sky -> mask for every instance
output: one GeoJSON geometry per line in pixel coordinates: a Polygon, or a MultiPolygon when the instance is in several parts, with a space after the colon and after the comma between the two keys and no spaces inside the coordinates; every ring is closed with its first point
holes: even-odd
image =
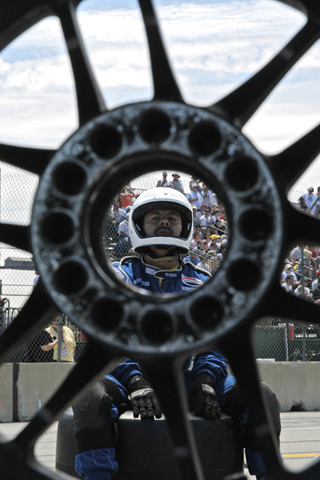
{"type": "MultiPolygon", "coordinates": [[[[185,101],[198,106],[210,105],[234,89],[262,67],[305,24],[305,17],[299,12],[274,0],[193,0],[155,1],[172,66],[185,101]]],[[[58,148],[77,127],[77,114],[73,78],[58,18],[51,17],[39,23],[3,50],[0,55],[0,142],[20,145],[49,148],[58,148]]],[[[144,31],[137,2],[133,0],[86,0],[79,7],[78,17],[91,62],[108,108],[152,98],[152,81],[144,31]]],[[[319,40],[280,84],[245,127],[244,132],[260,151],[269,154],[278,153],[319,123],[320,115],[320,44],[319,40]]],[[[309,185],[320,186],[320,156],[293,188],[304,193],[309,185]]],[[[0,163],[2,175],[15,180],[20,174],[16,169],[6,168],[0,163]]],[[[38,180],[31,175],[28,181],[31,200],[38,180]]],[[[28,223],[28,213],[21,211],[24,221],[28,223]]]]}

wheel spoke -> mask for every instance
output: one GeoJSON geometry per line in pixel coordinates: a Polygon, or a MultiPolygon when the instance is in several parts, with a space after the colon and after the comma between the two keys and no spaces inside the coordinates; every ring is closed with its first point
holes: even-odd
{"type": "Polygon", "coordinates": [[[10,224],[0,223],[0,242],[2,242],[15,247],[26,251],[31,253],[30,243],[29,238],[29,226],[25,226],[17,225],[10,224]]]}
{"type": "Polygon", "coordinates": [[[90,341],[88,347],[75,366],[59,387],[48,401],[27,426],[15,439],[15,443],[22,448],[29,443],[34,444],[37,439],[43,434],[50,424],[58,418],[63,412],[67,408],[73,403],[78,396],[83,394],[82,390],[91,386],[102,374],[102,372],[110,371],[116,364],[120,360],[113,358],[108,351],[104,348],[90,341]]]}
{"type": "Polygon", "coordinates": [[[230,363],[237,380],[245,402],[250,412],[250,420],[254,428],[257,445],[260,445],[267,468],[267,470],[271,472],[277,469],[281,468],[281,463],[278,448],[275,440],[276,436],[272,423],[269,419],[270,414],[266,406],[260,386],[260,380],[256,363],[255,356],[250,336],[250,332],[241,331],[236,335],[228,339],[222,347],[230,363]],[[239,351],[239,345],[241,345],[241,349],[239,351]]]}
{"type": "Polygon", "coordinates": [[[182,101],[182,97],[178,86],[174,77],[166,51],[163,43],[157,18],[151,0],[139,0],[139,1],[147,36],[151,63],[154,88],[154,100],[163,100],[182,101]]]}
{"type": "Polygon", "coordinates": [[[320,244],[320,235],[319,220],[315,217],[302,212],[293,207],[289,205],[287,216],[287,236],[291,243],[299,244],[304,245],[316,245],[320,244]]]}
{"type": "Polygon", "coordinates": [[[47,16],[51,15],[51,11],[50,7],[44,4],[50,2],[39,2],[36,0],[32,0],[32,2],[26,2],[18,0],[13,0],[9,3],[4,1],[1,4],[0,29],[0,50],[4,49],[11,42],[20,35],[47,16]]]}
{"type": "Polygon", "coordinates": [[[5,162],[16,167],[21,168],[35,174],[41,176],[45,170],[51,158],[55,152],[55,150],[31,148],[14,146],[12,145],[0,144],[0,159],[5,162]]]}
{"type": "Polygon", "coordinates": [[[274,156],[269,157],[269,161],[280,184],[282,183],[285,190],[291,187],[311,163],[320,152],[320,124],[292,145],[282,152],[274,156]]]}
{"type": "Polygon", "coordinates": [[[57,15],[59,16],[70,57],[75,82],[77,98],[79,121],[80,125],[84,124],[90,119],[98,115],[106,110],[106,106],[92,69],[90,63],[82,38],[76,15],[76,9],[71,1],[66,1],[56,6],[57,15]]]}
{"type": "Polygon", "coordinates": [[[320,324],[319,305],[301,298],[295,295],[288,293],[278,284],[273,286],[271,297],[274,302],[267,301],[266,304],[261,306],[261,311],[263,311],[264,315],[272,317],[276,316],[293,321],[293,320],[305,322],[307,318],[308,323],[313,323],[320,324]]]}
{"type": "Polygon", "coordinates": [[[288,44],[264,67],[246,82],[226,97],[212,106],[211,109],[219,112],[240,129],[250,119],[270,93],[291,68],[318,39],[320,34],[320,29],[319,24],[309,21],[288,44]]]}
{"type": "Polygon", "coordinates": [[[185,480],[204,480],[193,432],[188,417],[188,410],[185,392],[185,388],[181,374],[182,368],[182,361],[170,358],[161,360],[152,358],[145,362],[140,362],[152,385],[160,402],[162,410],[165,415],[169,433],[173,442],[175,455],[181,473],[181,477],[185,480]]]}
{"type": "Polygon", "coordinates": [[[23,346],[25,342],[38,332],[40,328],[48,323],[58,311],[45,290],[40,279],[34,290],[18,315],[14,320],[4,331],[0,338],[0,363],[3,363],[8,358],[13,355],[15,351],[23,346]]]}

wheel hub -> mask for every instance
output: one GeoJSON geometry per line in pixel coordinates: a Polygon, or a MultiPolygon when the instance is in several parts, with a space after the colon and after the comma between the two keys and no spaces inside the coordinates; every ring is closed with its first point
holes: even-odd
{"type": "Polygon", "coordinates": [[[283,221],[278,193],[271,175],[262,156],[242,134],[225,121],[208,111],[174,102],[149,102],[124,107],[105,113],[89,122],[70,137],[55,155],[41,180],[34,205],[31,229],[34,255],[42,278],[55,303],[72,321],[89,334],[93,334],[106,344],[128,352],[172,351],[193,350],[196,346],[211,342],[250,318],[250,314],[266,292],[276,273],[282,243],[283,221]],[[165,169],[175,169],[199,177],[216,192],[225,205],[229,228],[228,237],[228,249],[223,266],[206,285],[189,295],[150,295],[126,285],[114,274],[104,251],[102,241],[103,222],[107,210],[123,186],[138,176],[159,169],[160,164],[165,169]],[[153,327],[156,317],[157,331],[153,327]]]}

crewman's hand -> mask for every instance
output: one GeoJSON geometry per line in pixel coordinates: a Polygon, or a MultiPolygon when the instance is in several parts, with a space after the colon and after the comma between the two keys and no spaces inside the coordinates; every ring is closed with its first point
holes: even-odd
{"type": "Polygon", "coordinates": [[[195,416],[201,416],[206,419],[211,420],[215,420],[221,418],[221,411],[213,385],[213,380],[211,376],[207,374],[200,374],[194,381],[189,388],[188,393],[189,398],[195,397],[195,416]]]}
{"type": "Polygon", "coordinates": [[[136,375],[130,381],[128,387],[130,398],[131,400],[134,418],[138,418],[151,420],[155,418],[161,418],[162,414],[160,405],[154,391],[150,385],[142,376],[136,375]]]}

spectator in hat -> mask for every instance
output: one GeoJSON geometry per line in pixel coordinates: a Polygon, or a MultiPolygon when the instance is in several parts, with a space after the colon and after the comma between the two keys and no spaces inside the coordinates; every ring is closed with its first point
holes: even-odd
{"type": "Polygon", "coordinates": [[[283,271],[281,275],[281,284],[285,284],[287,276],[290,275],[293,277],[293,281],[296,283],[299,283],[293,269],[293,266],[289,263],[288,262],[285,266],[283,271]]]}
{"type": "Polygon", "coordinates": [[[220,237],[220,235],[214,234],[212,235],[211,236],[211,242],[210,246],[211,250],[212,250],[216,251],[219,245],[219,242],[218,244],[220,237]]]}
{"type": "Polygon", "coordinates": [[[186,196],[191,205],[195,205],[197,207],[197,211],[199,211],[201,208],[202,203],[203,205],[203,199],[201,194],[198,189],[198,185],[194,182],[191,186],[191,190],[190,192],[186,194],[186,196]]]}
{"type": "Polygon", "coordinates": [[[178,173],[174,173],[172,174],[173,180],[171,182],[172,185],[175,190],[177,190],[183,194],[184,194],[184,191],[183,186],[180,180],[179,181],[180,175],[178,173]]]}
{"type": "Polygon", "coordinates": [[[200,219],[202,215],[204,215],[206,207],[204,203],[200,206],[200,210],[198,212],[197,210],[197,215],[199,218],[200,219]]]}
{"type": "Polygon", "coordinates": [[[314,194],[314,189],[311,185],[307,190],[307,193],[303,194],[299,199],[300,204],[301,208],[314,214],[319,210],[320,205],[320,201],[318,201],[318,196],[314,194]]]}
{"type": "Polygon", "coordinates": [[[165,170],[162,174],[162,178],[159,180],[158,181],[156,187],[168,187],[173,188],[173,186],[169,179],[167,177],[168,175],[166,171],[165,170]]]}
{"type": "Polygon", "coordinates": [[[212,234],[211,236],[211,240],[214,241],[218,241],[218,240],[220,237],[220,235],[216,234],[212,234]]]}
{"type": "Polygon", "coordinates": [[[211,212],[212,210],[212,208],[215,202],[215,197],[212,191],[213,190],[208,189],[208,187],[203,182],[202,186],[202,190],[203,202],[207,208],[209,208],[211,212]]]}

